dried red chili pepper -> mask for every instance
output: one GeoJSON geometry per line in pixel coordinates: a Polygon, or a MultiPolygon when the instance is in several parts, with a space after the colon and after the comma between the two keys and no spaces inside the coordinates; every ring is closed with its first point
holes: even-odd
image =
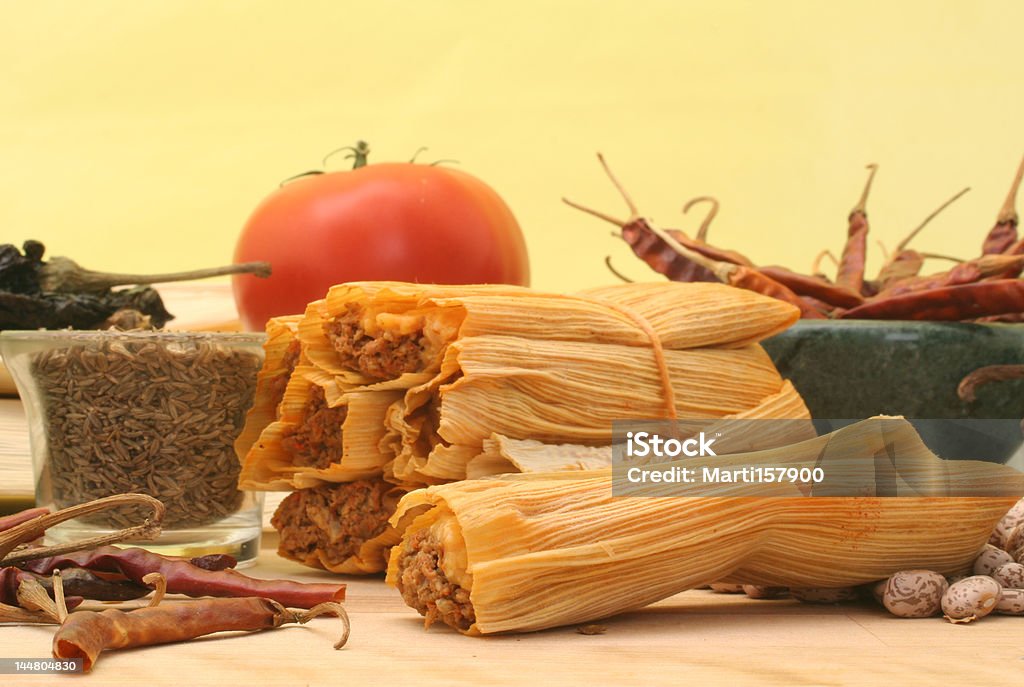
{"type": "MultiPolygon", "coordinates": [[[[123,579],[111,579],[97,575],[87,570],[72,568],[62,570],[62,580],[69,607],[77,606],[84,599],[99,601],[125,601],[141,598],[151,593],[152,588],[123,579]]],[[[52,577],[48,575],[40,575],[14,567],[0,568],[0,603],[15,605],[17,601],[17,590],[21,582],[26,579],[34,579],[45,589],[52,594],[52,577]]]]}
{"type": "Polygon", "coordinates": [[[785,286],[798,295],[811,297],[832,308],[837,307],[851,308],[862,304],[865,300],[862,295],[828,282],[825,278],[818,276],[810,276],[797,273],[780,266],[758,267],[761,273],[785,286]]]}
{"type": "Polygon", "coordinates": [[[1024,255],[987,254],[973,260],[962,262],[946,272],[927,276],[910,278],[896,282],[878,295],[883,299],[900,295],[949,286],[968,284],[993,277],[1001,277],[1008,273],[1019,272],[1024,266],[1024,255]]]}
{"type": "Polygon", "coordinates": [[[323,602],[344,600],[346,584],[304,583],[287,580],[269,580],[252,578],[232,569],[210,571],[194,566],[188,560],[169,558],[138,548],[102,547],[98,549],[31,561],[20,567],[39,574],[48,574],[55,569],[74,567],[100,572],[117,573],[134,582],[142,584],[142,578],[149,573],[159,572],[167,579],[167,593],[179,593],[194,597],[203,596],[231,597],[258,596],[269,598],[288,606],[308,608],[323,602]]]}
{"type": "MultiPolygon", "coordinates": [[[[32,580],[44,585],[47,589],[51,588],[48,578],[12,567],[2,567],[0,571],[0,604],[15,606],[19,605],[18,598],[18,589],[23,580],[32,580]]],[[[84,600],[83,596],[73,592],[69,592],[70,596],[67,597],[67,604],[70,609],[81,604],[84,600]]]]}
{"type": "Polygon", "coordinates": [[[917,291],[887,298],[877,298],[841,314],[843,319],[890,319],[956,321],[1024,311],[1024,281],[1015,279],[1000,279],[917,291]]]}
{"type": "Polygon", "coordinates": [[[343,619],[345,626],[343,637],[335,644],[336,650],[345,645],[349,631],[348,617],[339,603],[323,604],[305,613],[291,611],[272,599],[250,598],[213,599],[167,604],[128,611],[110,609],[101,612],[81,611],[70,614],[54,635],[52,646],[53,657],[60,659],[82,658],[84,671],[90,671],[103,651],[183,641],[222,631],[257,631],[275,628],[287,623],[304,623],[322,613],[334,613],[343,619]]]}
{"type": "Polygon", "coordinates": [[[867,237],[869,230],[866,211],[866,202],[878,165],[871,164],[866,166],[870,172],[861,196],[857,204],[850,213],[848,217],[848,235],[840,259],[835,284],[857,293],[861,293],[863,285],[866,257],[867,237]]]}
{"type": "Polygon", "coordinates": [[[1008,252],[1017,244],[1018,238],[1017,228],[1018,222],[1018,216],[1016,210],[1016,196],[1024,175],[1024,159],[1022,159],[1003,205],[997,217],[995,225],[990,230],[983,242],[982,249],[982,254],[991,254],[1008,252]]]}
{"type": "Polygon", "coordinates": [[[31,508],[6,516],[0,517],[0,531],[4,531],[39,517],[50,513],[49,508],[31,508]]]}
{"type": "Polygon", "coordinates": [[[690,261],[682,259],[657,236],[632,222],[620,225],[622,230],[621,236],[630,246],[634,253],[656,272],[664,275],[673,281],[691,282],[718,281],[714,274],[690,261]]]}
{"type": "Polygon", "coordinates": [[[910,249],[900,251],[894,255],[892,259],[886,262],[880,270],[876,279],[878,285],[881,292],[895,283],[903,280],[915,278],[920,272],[923,266],[925,258],[921,253],[910,249]]]}

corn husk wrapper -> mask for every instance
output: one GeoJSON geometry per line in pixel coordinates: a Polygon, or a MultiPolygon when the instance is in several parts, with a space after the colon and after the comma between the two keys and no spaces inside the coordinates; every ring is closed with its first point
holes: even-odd
{"type": "Polygon", "coordinates": [[[276,419],[278,405],[282,399],[277,391],[286,377],[292,374],[294,356],[288,354],[297,343],[298,324],[302,316],[294,315],[282,317],[272,318],[266,324],[267,338],[263,345],[265,355],[262,367],[258,373],[252,408],[248,411],[243,429],[234,442],[235,451],[242,462],[246,455],[259,436],[263,429],[276,419]]]}
{"type": "Polygon", "coordinates": [[[312,366],[300,363],[293,373],[280,406],[278,418],[264,429],[245,457],[239,479],[240,489],[263,490],[286,490],[309,487],[324,483],[343,482],[381,475],[392,456],[381,451],[380,445],[385,433],[384,419],[390,405],[402,397],[400,391],[361,390],[343,394],[336,389],[333,378],[312,366]],[[329,407],[346,407],[346,417],[336,431],[342,436],[342,460],[325,468],[297,465],[294,456],[281,444],[290,432],[305,422],[307,405],[314,387],[322,388],[329,407]]]}
{"type": "Polygon", "coordinates": [[[954,468],[928,452],[908,423],[888,424],[883,432],[873,419],[794,446],[734,456],[701,459],[707,466],[813,466],[829,442],[839,458],[829,465],[847,480],[863,479],[866,495],[877,482],[877,469],[899,456],[905,496],[799,496],[800,488],[790,484],[694,487],[693,496],[613,497],[611,471],[527,474],[453,483],[412,492],[403,499],[392,522],[403,531],[403,543],[391,550],[388,582],[397,586],[404,547],[417,532],[429,527],[443,546],[439,567],[448,579],[469,591],[476,618],[468,634],[537,630],[598,619],[641,607],[690,588],[722,580],[785,587],[843,587],[875,581],[901,569],[924,568],[948,574],[968,569],[994,525],[1024,490],[1021,474],[1004,466],[969,461],[954,468]],[[963,496],[982,488],[991,496],[963,496]]]}
{"type": "MultiPolygon", "coordinates": [[[[481,452],[470,460],[466,467],[467,478],[474,479],[500,474],[513,473],[594,470],[612,467],[612,445],[593,446],[574,444],[552,444],[530,439],[516,439],[495,433],[483,441],[481,452]]],[[[720,422],[700,425],[707,434],[723,433],[717,440],[716,449],[722,454],[736,452],[751,443],[763,448],[781,446],[811,438],[816,435],[807,408],[791,383],[787,379],[778,393],[766,398],[753,409],[728,416],[720,422]],[[749,418],[797,421],[792,423],[767,423],[749,427],[756,437],[734,436],[733,428],[746,429],[745,424],[732,422],[749,418]]]]}
{"type": "MultiPolygon", "coordinates": [[[[430,382],[407,392],[402,414],[389,414],[388,446],[401,446],[395,460],[394,473],[406,481],[465,479],[467,463],[483,451],[483,442],[493,434],[544,442],[592,445],[610,444],[612,421],[665,417],[667,396],[674,395],[674,413],[690,419],[724,418],[756,410],[765,399],[779,395],[784,383],[767,354],[757,344],[735,349],[707,349],[664,351],[670,390],[648,348],[562,341],[532,341],[514,337],[480,336],[458,340],[449,346],[440,373],[430,382]]],[[[779,402],[803,405],[797,394],[779,402]]]]}
{"type": "Polygon", "coordinates": [[[790,305],[753,293],[719,284],[666,282],[650,284],[623,284],[572,296],[544,293],[518,287],[489,285],[439,286],[396,283],[352,283],[333,287],[320,307],[309,310],[298,331],[312,364],[335,376],[343,389],[376,381],[345,367],[325,334],[324,324],[347,313],[350,307],[359,309],[365,334],[378,338],[421,331],[429,343],[420,369],[400,376],[399,385],[407,389],[422,383],[441,367],[447,345],[462,338],[489,335],[514,337],[535,341],[574,341],[649,348],[655,338],[665,350],[718,346],[743,347],[785,329],[798,318],[798,311],[790,305]]]}
{"type": "Polygon", "coordinates": [[[716,283],[651,282],[609,285],[580,291],[578,295],[610,302],[629,309],[642,316],[659,335],[666,349],[685,349],[701,347],[740,347],[761,341],[785,330],[799,319],[798,315],[794,317],[791,306],[780,301],[775,304],[766,303],[759,294],[743,290],[738,295],[733,287],[716,283]]]}

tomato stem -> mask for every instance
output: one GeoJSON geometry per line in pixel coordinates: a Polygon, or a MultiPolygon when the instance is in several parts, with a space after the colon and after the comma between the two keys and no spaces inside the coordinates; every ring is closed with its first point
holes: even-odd
{"type": "Polygon", "coordinates": [[[367,160],[370,150],[369,145],[366,141],[358,140],[354,146],[345,146],[332,151],[325,156],[322,161],[322,166],[326,167],[328,159],[339,152],[346,151],[350,151],[350,154],[345,156],[345,159],[353,159],[353,170],[367,165],[367,160]]]}

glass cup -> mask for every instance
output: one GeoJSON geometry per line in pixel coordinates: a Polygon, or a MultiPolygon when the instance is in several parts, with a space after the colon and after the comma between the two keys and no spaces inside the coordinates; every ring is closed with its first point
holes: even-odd
{"type": "MultiPolygon", "coordinates": [[[[253,400],[257,373],[262,363],[262,334],[66,330],[62,331],[0,332],[0,351],[23,400],[29,424],[37,504],[54,510],[119,493],[146,493],[162,501],[166,508],[162,533],[157,540],[124,542],[169,555],[190,557],[212,553],[232,554],[241,565],[255,561],[261,539],[262,494],[237,490],[240,461],[233,447],[253,400]]],[[[109,533],[141,522],[148,514],[138,507],[124,507],[60,524],[46,533],[47,543],[61,543],[109,533]]]]}

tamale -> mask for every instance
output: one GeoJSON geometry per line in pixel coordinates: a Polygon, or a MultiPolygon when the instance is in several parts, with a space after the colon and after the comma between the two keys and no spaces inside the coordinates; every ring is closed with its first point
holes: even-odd
{"type": "Polygon", "coordinates": [[[571,341],[662,349],[683,349],[717,346],[742,347],[783,330],[799,317],[796,309],[779,301],[719,284],[687,283],[626,284],[576,295],[559,295],[506,286],[442,286],[376,282],[344,284],[332,288],[319,308],[309,310],[298,330],[312,364],[336,376],[341,386],[357,386],[384,380],[401,379],[406,388],[425,381],[423,375],[435,372],[443,362],[446,346],[462,338],[485,335],[515,337],[532,341],[571,341]]]}
{"type": "Polygon", "coordinates": [[[752,411],[782,390],[783,381],[763,349],[758,344],[732,349],[665,350],[666,379],[647,349],[620,345],[557,341],[530,341],[516,337],[478,336],[458,340],[448,347],[441,369],[433,380],[406,393],[402,415],[389,414],[389,443],[396,446],[395,434],[401,437],[401,448],[395,459],[394,473],[404,479],[463,479],[467,462],[480,453],[484,442],[493,432],[515,439],[533,439],[547,443],[609,444],[612,421],[676,416],[697,419],[721,418],[752,411]],[[674,401],[667,410],[666,397],[674,401]]]}
{"type": "Polygon", "coordinates": [[[266,326],[267,338],[263,346],[265,354],[263,365],[258,373],[253,405],[247,413],[245,425],[234,443],[235,450],[240,460],[244,458],[262,430],[276,419],[277,408],[283,398],[286,385],[298,361],[300,344],[297,338],[298,323],[303,316],[295,315],[269,319],[266,326]]]}
{"type": "Polygon", "coordinates": [[[402,531],[402,543],[392,548],[387,578],[429,622],[440,620],[468,634],[527,631],[590,621],[646,605],[687,589],[722,580],[772,586],[801,587],[838,587],[873,582],[901,569],[924,568],[948,574],[967,569],[999,519],[1024,491],[1024,476],[1004,466],[968,461],[954,469],[928,452],[909,423],[901,422],[880,431],[876,420],[869,420],[828,435],[782,448],[703,460],[708,466],[813,466],[827,444],[842,449],[834,468],[870,485],[877,479],[878,457],[900,456],[909,496],[801,496],[798,486],[733,484],[697,487],[691,496],[613,497],[611,470],[515,475],[453,483],[414,491],[403,498],[391,522],[402,531]]]}
{"type": "Polygon", "coordinates": [[[385,433],[384,420],[388,407],[402,396],[400,391],[359,391],[342,394],[335,389],[333,379],[310,365],[299,362],[287,385],[277,418],[264,429],[245,456],[239,480],[241,489],[276,490],[308,487],[327,482],[340,482],[378,476],[392,456],[381,452],[380,443],[385,433]]]}

